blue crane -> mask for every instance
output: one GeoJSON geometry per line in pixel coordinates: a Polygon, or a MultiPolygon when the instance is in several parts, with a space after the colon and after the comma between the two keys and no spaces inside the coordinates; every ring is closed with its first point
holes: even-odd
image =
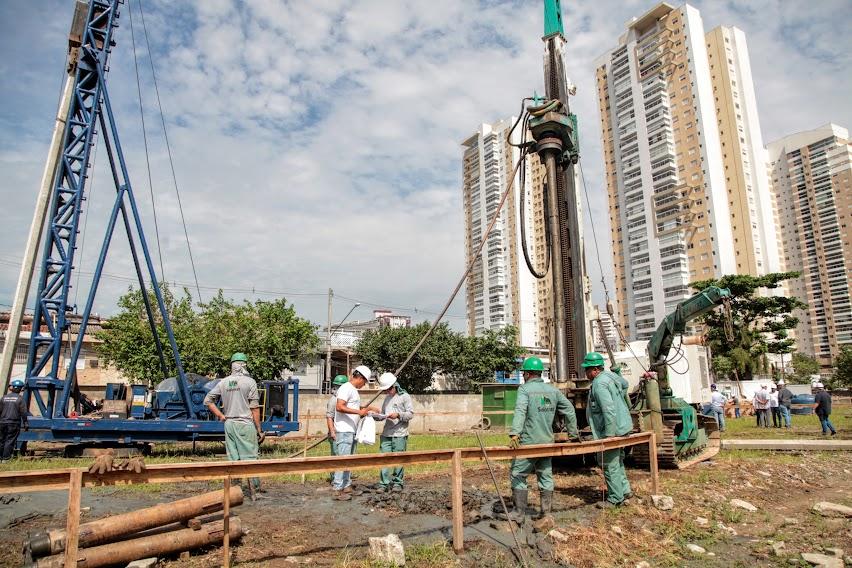
{"type": "MultiPolygon", "coordinates": [[[[44,223],[45,234],[26,369],[26,397],[30,408],[38,411],[29,421],[30,431],[22,433],[18,443],[36,440],[83,443],[91,442],[127,444],[160,441],[223,439],[223,426],[202,406],[203,397],[214,383],[204,377],[186,376],[143,229],[139,208],[133,191],[106,82],[122,0],[89,0],[88,4],[78,1],[69,42],[69,71],[73,73],[67,111],[50,198],[49,215],[44,223]],[[92,418],[80,417],[81,401],[76,375],[77,364],[117,223],[123,224],[163,376],[168,376],[167,356],[177,369],[173,392],[153,394],[145,385],[131,385],[132,403],[129,416],[92,418]],[[101,135],[116,193],[82,315],[73,330],[68,315],[74,308],[69,302],[80,217],[85,199],[90,158],[96,134],[101,135]],[[169,343],[165,348],[157,332],[155,308],[145,289],[151,289],[169,343]],[[61,365],[64,338],[77,336],[65,365],[61,365]],[[67,369],[64,377],[60,377],[61,366],[67,369]]],[[[298,378],[284,381],[264,381],[261,388],[264,431],[277,435],[298,429],[298,378]]]]}

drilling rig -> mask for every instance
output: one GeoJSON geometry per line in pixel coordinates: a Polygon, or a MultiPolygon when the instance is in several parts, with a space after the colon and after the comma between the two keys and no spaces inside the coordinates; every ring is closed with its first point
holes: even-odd
{"type": "MultiPolygon", "coordinates": [[[[161,441],[223,440],[225,427],[203,405],[204,396],[216,384],[212,380],[185,372],[143,229],[140,211],[135,197],[107,87],[107,77],[123,0],[77,0],[69,40],[65,83],[15,297],[0,372],[4,393],[12,367],[12,360],[37,259],[41,259],[27,359],[24,396],[31,413],[29,428],[18,437],[19,449],[24,450],[28,441],[58,442],[73,445],[132,446],[161,441]],[[151,376],[151,383],[170,384],[170,390],[154,389],[142,383],[119,389],[106,388],[104,399],[120,410],[114,415],[96,410],[79,390],[77,368],[103,270],[117,224],[124,228],[153,339],[156,345],[161,376],[151,376]],[[68,318],[77,308],[69,301],[82,211],[86,200],[93,146],[98,135],[108,156],[115,197],[85,305],[80,318],[68,318]],[[165,329],[166,345],[161,341],[157,327],[158,317],[165,329]],[[168,378],[169,357],[178,373],[168,378]]],[[[263,432],[278,436],[298,429],[298,379],[261,381],[260,386],[263,432]]]]}
{"type": "MultiPolygon", "coordinates": [[[[583,247],[581,210],[575,172],[580,157],[577,116],[570,111],[570,98],[576,90],[567,77],[565,59],[566,43],[559,0],[544,0],[544,75],[545,93],[543,99],[534,96],[525,123],[534,139],[524,149],[537,154],[546,171],[546,188],[543,193],[553,313],[552,318],[554,332],[551,337],[555,358],[551,363],[551,379],[574,402],[581,424],[584,420],[590,383],[578,373],[580,362],[592,344],[589,338],[592,322],[589,318],[586,270],[583,247]]],[[[704,314],[725,301],[730,292],[711,287],[680,303],[674,313],[665,319],[649,342],[648,349],[651,368],[630,400],[635,429],[644,431],[653,430],[657,435],[661,466],[684,467],[717,453],[719,446],[718,428],[713,419],[700,416],[696,408],[673,395],[667,380],[667,357],[675,335],[684,332],[687,322],[704,314]]],[[[537,274],[527,259],[528,266],[535,277],[544,278],[548,274],[537,274]]]]}

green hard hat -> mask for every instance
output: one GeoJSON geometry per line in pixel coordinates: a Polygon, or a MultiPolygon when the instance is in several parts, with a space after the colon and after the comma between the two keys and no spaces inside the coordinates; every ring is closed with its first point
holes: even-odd
{"type": "Polygon", "coordinates": [[[590,352],[586,354],[586,355],[581,365],[582,368],[597,367],[604,367],[604,360],[600,353],[594,352],[590,352]]]}
{"type": "Polygon", "coordinates": [[[347,376],[342,374],[334,377],[332,384],[335,386],[339,386],[344,384],[348,382],[348,380],[349,380],[347,376]]]}
{"type": "Polygon", "coordinates": [[[522,371],[543,372],[544,368],[543,364],[540,358],[536,357],[529,357],[524,360],[521,369],[522,371]]]}
{"type": "Polygon", "coordinates": [[[231,363],[239,361],[243,362],[247,362],[247,357],[244,353],[240,352],[235,352],[231,357],[230,361],[231,363]]]}

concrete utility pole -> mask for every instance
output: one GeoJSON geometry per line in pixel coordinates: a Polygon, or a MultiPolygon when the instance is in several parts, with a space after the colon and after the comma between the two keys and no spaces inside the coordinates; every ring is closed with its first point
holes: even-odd
{"type": "Polygon", "coordinates": [[[333,290],[329,287],[328,294],[328,317],[326,343],[326,358],[324,387],[330,390],[331,378],[331,340],[333,311],[333,290]]]}
{"type": "MultiPolygon", "coordinates": [[[[10,319],[0,365],[0,383],[2,383],[2,392],[6,392],[11,375],[18,340],[28,297],[42,238],[44,223],[48,212],[57,164],[62,147],[62,142],[68,110],[73,90],[74,78],[70,74],[66,79],[56,118],[48,158],[42,176],[41,186],[37,196],[34,217],[31,225],[11,311],[10,319]]],[[[38,329],[33,329],[31,333],[38,333],[38,329]]]]}

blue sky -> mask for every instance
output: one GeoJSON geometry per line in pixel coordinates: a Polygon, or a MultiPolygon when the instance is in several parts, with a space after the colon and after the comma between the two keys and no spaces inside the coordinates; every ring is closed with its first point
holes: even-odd
{"type": "MultiPolygon", "coordinates": [[[[516,114],[520,98],[542,89],[540,2],[305,2],[208,0],[193,2],[142,0],[187,223],[202,286],[232,288],[231,297],[272,297],[243,290],[284,292],[302,314],[319,323],[325,319],[327,288],[336,289],[335,312],[342,317],[357,299],[364,304],[350,317],[368,319],[372,305],[399,308],[419,319],[439,310],[464,268],[463,229],[460,184],[460,143],[480,124],[516,114]]],[[[849,22],[852,18],[852,4],[841,0],[820,1],[801,9],[801,3],[760,0],[749,2],[697,2],[707,30],[719,24],[740,26],[748,38],[764,141],[831,122],[852,128],[849,22]]],[[[0,164],[5,174],[0,181],[0,305],[10,303],[44,161],[61,84],[67,33],[73,8],[72,0],[5,0],[0,7],[0,164]]],[[[135,190],[144,212],[149,240],[154,237],[131,46],[129,10],[133,15],[166,280],[189,284],[192,278],[152,84],[148,55],[142,35],[138,0],[125,3],[108,81],[135,190]]],[[[586,209],[587,239],[596,225],[606,280],[611,281],[609,236],[592,61],[616,43],[626,21],[652,7],[653,2],[564,2],[569,72],[578,89],[573,108],[580,115],[583,165],[592,198],[586,209]]],[[[93,169],[85,244],[77,254],[81,273],[78,302],[82,303],[111,201],[102,152],[93,169]]],[[[108,314],[129,281],[108,277],[101,286],[97,309],[108,314]]],[[[106,271],[122,278],[132,274],[126,248],[117,238],[106,271]]],[[[591,242],[586,248],[596,299],[603,297],[591,242]]],[[[461,294],[450,310],[452,325],[463,328],[464,300],[461,294]]]]}

